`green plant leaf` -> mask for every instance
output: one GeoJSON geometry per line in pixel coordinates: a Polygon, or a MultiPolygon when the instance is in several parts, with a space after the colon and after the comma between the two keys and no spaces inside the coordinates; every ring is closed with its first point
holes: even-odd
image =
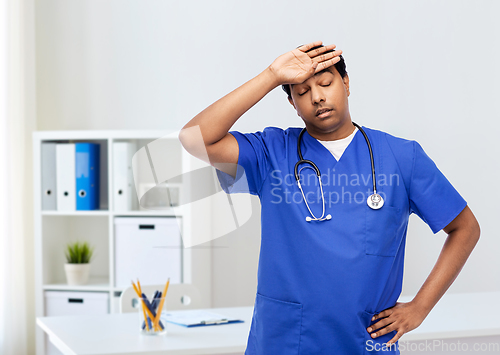
{"type": "Polygon", "coordinates": [[[94,251],[94,247],[89,246],[88,242],[75,242],[66,244],[65,256],[68,263],[75,264],[90,263],[94,251]]]}

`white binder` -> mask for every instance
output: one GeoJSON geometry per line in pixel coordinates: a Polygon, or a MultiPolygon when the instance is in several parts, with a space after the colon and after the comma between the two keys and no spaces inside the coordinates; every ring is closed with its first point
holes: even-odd
{"type": "Polygon", "coordinates": [[[135,151],[135,144],[130,142],[113,142],[113,185],[114,211],[128,211],[132,210],[133,193],[132,188],[133,179],[132,164],[132,158],[135,151]]]}
{"type": "Polygon", "coordinates": [[[57,190],[56,185],[56,143],[41,143],[41,182],[42,194],[41,198],[42,204],[42,210],[57,210],[57,206],[56,193],[57,190]]]}
{"type": "Polygon", "coordinates": [[[67,143],[65,144],[57,144],[56,149],[56,157],[57,197],[57,211],[76,211],[76,186],[75,163],[75,144],[71,143],[67,143]]]}

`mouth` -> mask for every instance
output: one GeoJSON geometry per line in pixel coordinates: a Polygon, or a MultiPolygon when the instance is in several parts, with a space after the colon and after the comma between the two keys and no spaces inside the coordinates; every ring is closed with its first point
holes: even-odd
{"type": "Polygon", "coordinates": [[[332,111],[331,109],[323,108],[318,110],[317,109],[316,115],[319,119],[320,118],[328,117],[332,111]]]}

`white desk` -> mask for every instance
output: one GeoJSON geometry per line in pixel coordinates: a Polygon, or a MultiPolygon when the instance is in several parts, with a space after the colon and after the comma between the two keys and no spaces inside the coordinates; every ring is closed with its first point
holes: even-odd
{"type": "MultiPolygon", "coordinates": [[[[414,341],[434,339],[467,338],[489,336],[500,336],[500,308],[497,306],[500,301],[500,292],[484,292],[482,293],[472,293],[444,294],[419,327],[401,337],[400,341],[414,341]]],[[[403,296],[397,301],[402,302],[409,302],[414,297],[403,296]]]]}
{"type": "Polygon", "coordinates": [[[55,346],[66,355],[90,355],[133,354],[137,355],[200,354],[217,354],[244,353],[246,346],[254,307],[236,307],[232,308],[213,308],[205,310],[244,320],[244,323],[238,323],[187,328],[167,322],[167,336],[140,335],[138,328],[140,319],[138,313],[112,314],[97,316],[77,316],[43,317],[37,318],[37,323],[48,335],[55,346]]]}
{"type": "MultiPolygon", "coordinates": [[[[49,336],[54,344],[67,355],[139,354],[143,355],[174,354],[213,354],[244,353],[252,319],[253,307],[241,307],[239,308],[221,308],[208,310],[244,320],[244,323],[188,328],[168,323],[167,328],[168,333],[165,337],[141,336],[137,329],[138,313],[95,316],[77,316],[37,318],[37,323],[49,336]]],[[[484,293],[445,294],[421,325],[414,330],[402,336],[401,341],[415,341],[458,338],[471,340],[476,337],[497,336],[500,343],[500,308],[497,304],[500,300],[500,292],[488,292],[484,293]]],[[[400,297],[399,302],[409,302],[413,297],[400,297]]]]}

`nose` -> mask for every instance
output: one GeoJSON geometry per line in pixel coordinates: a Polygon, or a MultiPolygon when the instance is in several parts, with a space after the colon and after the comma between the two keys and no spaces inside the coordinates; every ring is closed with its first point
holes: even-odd
{"type": "Polygon", "coordinates": [[[317,104],[321,102],[322,100],[324,103],[325,99],[325,96],[323,92],[320,88],[311,88],[311,99],[313,104],[317,104]]]}

